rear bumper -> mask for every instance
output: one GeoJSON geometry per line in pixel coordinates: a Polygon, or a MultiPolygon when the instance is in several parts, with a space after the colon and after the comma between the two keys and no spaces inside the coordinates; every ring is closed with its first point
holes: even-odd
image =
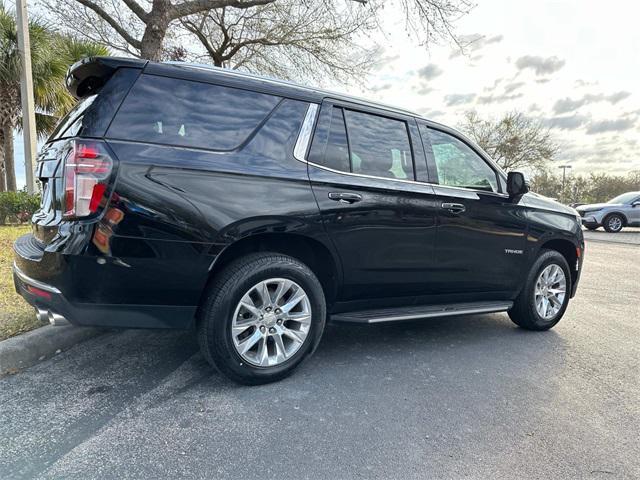
{"type": "MultiPolygon", "coordinates": [[[[132,304],[130,299],[135,295],[134,291],[127,297],[111,290],[110,295],[97,295],[101,299],[108,301],[78,301],[78,290],[103,292],[106,285],[119,285],[125,282],[120,277],[98,270],[99,265],[91,255],[77,255],[45,250],[29,233],[15,241],[14,252],[13,278],[16,291],[39,312],[41,320],[60,320],[59,324],[65,323],[60,317],[72,324],[82,326],[132,328],[162,328],[181,329],[188,328],[193,324],[197,306],[150,304],[132,304]],[[87,281],[88,277],[94,278],[90,285],[87,281]]],[[[130,267],[125,271],[134,273],[130,267]]]]}
{"type": "Polygon", "coordinates": [[[185,306],[131,305],[109,304],[82,304],[69,302],[58,288],[30,277],[23,272],[14,263],[13,272],[16,291],[31,305],[38,310],[44,310],[50,313],[49,317],[57,315],[65,319],[72,324],[82,326],[112,327],[127,328],[189,328],[195,316],[196,308],[185,306]]]}

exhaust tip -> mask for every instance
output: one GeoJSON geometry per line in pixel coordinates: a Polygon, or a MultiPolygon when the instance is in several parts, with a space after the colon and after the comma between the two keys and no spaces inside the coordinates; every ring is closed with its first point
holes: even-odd
{"type": "Polygon", "coordinates": [[[37,320],[42,323],[45,323],[49,321],[48,312],[47,310],[36,308],[35,311],[37,320]]]}
{"type": "Polygon", "coordinates": [[[48,317],[49,323],[53,326],[60,326],[69,325],[69,323],[67,319],[63,316],[50,311],[48,311],[48,317]]]}

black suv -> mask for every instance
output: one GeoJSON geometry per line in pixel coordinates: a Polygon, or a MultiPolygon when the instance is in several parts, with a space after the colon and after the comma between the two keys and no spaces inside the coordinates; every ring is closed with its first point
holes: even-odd
{"type": "Polygon", "coordinates": [[[40,155],[36,173],[43,187],[42,206],[32,219],[33,232],[16,240],[14,277],[17,290],[35,308],[40,319],[79,325],[146,328],[196,328],[203,355],[233,380],[253,384],[282,379],[316,349],[327,320],[371,323],[488,312],[507,312],[514,322],[525,329],[546,330],[558,323],[577,288],[585,244],[576,211],[530,192],[521,172],[503,173],[482,150],[456,131],[404,110],[293,84],[198,65],[153,63],[134,59],[90,58],[72,66],[66,84],[80,102],[51,135],[40,155]]]}

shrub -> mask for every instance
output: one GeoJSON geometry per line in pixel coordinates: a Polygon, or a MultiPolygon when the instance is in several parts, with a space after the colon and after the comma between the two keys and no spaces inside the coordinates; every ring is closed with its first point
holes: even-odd
{"type": "Polygon", "coordinates": [[[7,223],[23,223],[29,221],[32,215],[38,210],[40,203],[40,194],[30,195],[22,190],[18,192],[0,192],[0,225],[7,223]]]}

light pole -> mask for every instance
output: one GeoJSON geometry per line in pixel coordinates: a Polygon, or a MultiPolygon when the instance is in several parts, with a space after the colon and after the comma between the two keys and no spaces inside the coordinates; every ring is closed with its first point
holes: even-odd
{"type": "Polygon", "coordinates": [[[557,167],[563,170],[562,185],[562,195],[564,201],[565,199],[565,193],[566,175],[566,171],[567,169],[571,169],[573,167],[570,165],[564,165],[557,167]]]}
{"type": "Polygon", "coordinates": [[[21,74],[21,93],[25,166],[27,192],[33,195],[35,188],[33,175],[34,173],[34,161],[36,153],[36,140],[35,113],[33,93],[33,85],[31,61],[30,48],[30,41],[28,25],[27,0],[16,0],[16,16],[18,40],[18,47],[22,65],[21,74]]]}

